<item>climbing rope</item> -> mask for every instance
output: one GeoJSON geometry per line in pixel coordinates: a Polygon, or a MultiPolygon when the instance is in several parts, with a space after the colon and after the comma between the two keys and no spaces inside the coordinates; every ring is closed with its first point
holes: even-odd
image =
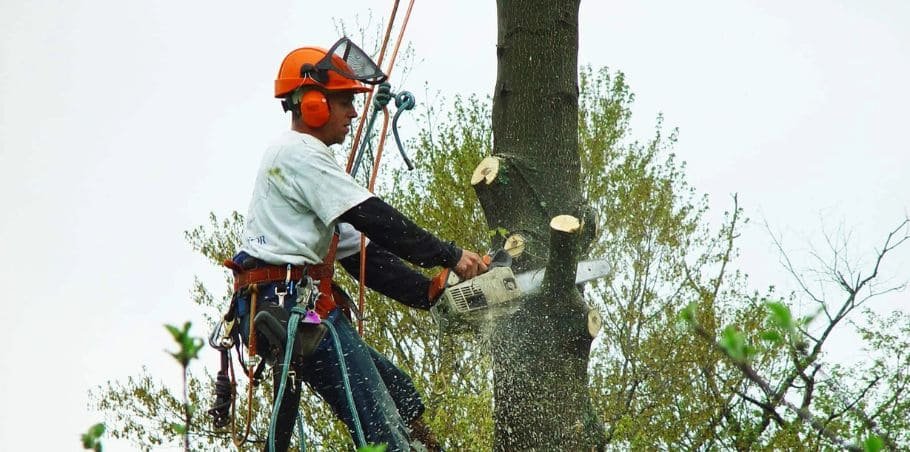
{"type": "MultiPolygon", "coordinates": [[[[269,452],[275,452],[275,438],[277,419],[281,404],[286,388],[286,384],[290,366],[297,327],[301,320],[301,316],[305,316],[309,310],[296,306],[291,309],[291,315],[288,323],[287,340],[282,366],[279,388],[276,394],[270,420],[269,433],[269,452]]],[[[365,435],[354,402],[351,386],[344,355],[337,332],[330,319],[326,319],[321,322],[326,326],[332,338],[342,375],[346,398],[351,411],[351,415],[357,442],[357,447],[362,447],[366,445],[365,435]]],[[[305,452],[306,448],[303,425],[298,411],[297,424],[301,446],[300,450],[305,452]]]]}
{"type": "MultiPolygon", "coordinates": [[[[269,452],[275,452],[275,432],[277,420],[285,390],[296,335],[296,331],[302,315],[306,315],[307,311],[299,306],[296,306],[291,309],[291,315],[288,323],[287,338],[283,360],[279,388],[276,394],[270,419],[268,438],[269,438],[269,452]]],[[[306,448],[306,444],[300,419],[298,409],[297,421],[300,431],[299,437],[301,445],[300,450],[305,452],[306,448]]]]}
{"type": "MultiPolygon", "coordinates": [[[[377,61],[377,66],[381,67],[394,22],[397,15],[397,11],[400,0],[395,0],[391,11],[382,43],[380,47],[380,54],[377,61]]],[[[360,121],[353,141],[351,150],[349,154],[346,166],[346,172],[351,173],[352,168],[354,161],[355,153],[358,148],[362,134],[364,125],[363,121],[360,121]]],[[[368,94],[365,106],[370,107],[374,93],[372,89],[368,94]]]]}
{"type": "Polygon", "coordinates": [[[411,160],[408,157],[401,142],[397,124],[401,114],[405,111],[412,110],[416,104],[416,100],[412,93],[408,91],[404,91],[395,96],[397,111],[392,122],[392,129],[395,140],[400,153],[409,170],[413,170],[415,167],[411,160]]]}
{"type": "Polygon", "coordinates": [[[340,341],[335,328],[330,319],[326,319],[325,324],[331,335],[339,360],[346,396],[350,409],[356,435],[358,441],[357,448],[362,447],[366,445],[365,435],[355,406],[351,389],[351,385],[340,341]]]}

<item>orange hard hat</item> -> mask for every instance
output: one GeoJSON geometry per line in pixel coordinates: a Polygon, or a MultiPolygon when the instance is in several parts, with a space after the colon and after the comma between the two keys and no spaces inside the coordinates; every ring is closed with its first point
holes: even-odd
{"type": "MultiPolygon", "coordinates": [[[[320,87],[327,91],[342,91],[367,92],[371,89],[359,81],[345,77],[335,71],[317,68],[316,65],[326,57],[327,50],[316,47],[304,47],[292,51],[284,58],[275,81],[275,98],[283,98],[300,86],[311,85],[320,87]]],[[[347,65],[340,57],[333,55],[331,63],[343,70],[351,71],[347,65]]]]}
{"type": "Polygon", "coordinates": [[[373,85],[383,82],[386,77],[374,62],[360,49],[346,38],[342,38],[328,50],[316,47],[306,47],[295,49],[284,58],[275,81],[275,98],[285,97],[299,87],[306,85],[317,86],[328,92],[337,91],[369,92],[371,88],[367,87],[363,82],[373,85]]]}

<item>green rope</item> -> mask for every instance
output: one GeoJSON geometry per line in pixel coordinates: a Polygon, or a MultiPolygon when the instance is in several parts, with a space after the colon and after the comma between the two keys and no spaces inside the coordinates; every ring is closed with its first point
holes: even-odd
{"type": "Polygon", "coordinates": [[[332,337],[338,356],[348,403],[351,410],[351,414],[358,442],[358,447],[362,447],[367,444],[365,438],[358,414],[355,407],[348,374],[346,365],[338,336],[334,326],[328,318],[323,322],[327,327],[332,337]]]}
{"type": "MultiPolygon", "coordinates": [[[[275,452],[275,432],[278,414],[285,389],[297,327],[299,323],[301,315],[305,315],[307,311],[299,306],[291,308],[291,316],[288,323],[287,340],[279,389],[276,395],[269,426],[269,452],[275,452]]],[[[362,447],[366,445],[365,435],[354,403],[351,386],[343,353],[336,329],[329,319],[325,319],[323,323],[331,334],[338,357],[347,399],[353,421],[358,447],[362,447]]],[[[298,410],[297,423],[301,445],[300,450],[306,452],[306,444],[303,426],[298,410]]]]}
{"type": "MultiPolygon", "coordinates": [[[[287,339],[279,388],[278,392],[276,395],[270,420],[269,433],[269,452],[275,452],[275,439],[277,419],[284,393],[296,334],[297,327],[301,314],[306,314],[306,310],[296,306],[291,309],[291,315],[288,324],[287,339]]],[[[306,443],[302,426],[298,411],[297,419],[300,432],[300,441],[301,445],[300,450],[305,452],[306,448],[306,443]]]]}

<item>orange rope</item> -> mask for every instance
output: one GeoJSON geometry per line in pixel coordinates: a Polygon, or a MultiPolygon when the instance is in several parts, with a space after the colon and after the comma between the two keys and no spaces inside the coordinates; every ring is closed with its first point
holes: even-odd
{"type": "MultiPolygon", "coordinates": [[[[248,378],[247,405],[247,409],[246,424],[243,436],[238,439],[236,435],[236,416],[235,401],[236,397],[232,397],[231,404],[231,433],[232,441],[238,449],[246,442],[251,429],[252,419],[253,393],[254,386],[253,382],[253,378],[255,371],[255,366],[251,365],[246,369],[248,378]]],[[[254,317],[256,312],[258,293],[258,286],[254,284],[250,286],[251,294],[250,301],[248,357],[254,356],[256,352],[256,346],[254,317]]],[[[230,369],[233,391],[236,390],[236,381],[234,376],[233,365],[230,369]]]]}
{"type": "Polygon", "coordinates": [[[378,174],[379,164],[383,151],[386,138],[389,121],[389,113],[387,108],[383,108],[384,117],[382,131],[380,135],[380,139],[375,157],[371,176],[368,187],[369,191],[373,192],[376,180],[378,174]]]}
{"type": "Polygon", "coordinates": [[[388,68],[385,74],[390,77],[394,63],[397,57],[399,47],[402,41],[405,29],[406,29],[414,2],[414,0],[410,0],[408,8],[399,33],[398,39],[394,48],[393,54],[390,59],[388,68]]]}
{"type": "MultiPolygon", "coordinates": [[[[388,42],[392,29],[400,0],[394,0],[393,7],[387,25],[386,30],[380,50],[380,54],[376,65],[381,68],[388,42]]],[[[361,120],[358,125],[346,166],[346,172],[350,173],[352,169],[355,155],[359,145],[365,121],[361,120]]],[[[364,110],[363,118],[366,118],[375,91],[371,89],[367,97],[364,110]]]]}
{"type": "MultiPolygon", "coordinates": [[[[382,130],[380,134],[380,139],[374,159],[372,171],[368,186],[370,192],[374,191],[376,180],[387,133],[389,120],[389,114],[388,109],[384,107],[383,111],[384,117],[382,130]]],[[[361,233],[359,290],[358,303],[358,309],[362,316],[365,311],[366,238],[361,233]]],[[[414,0],[410,0],[401,28],[386,70],[386,77],[390,76],[412,11],[414,0]]],[[[400,0],[395,0],[381,48],[377,64],[381,68],[400,0]]],[[[356,152],[360,142],[365,121],[360,120],[358,125],[345,171],[351,173],[356,152]]],[[[371,90],[368,94],[363,117],[366,118],[375,91],[371,90]]],[[[363,317],[357,319],[357,329],[359,334],[363,336],[363,317]]]]}
{"type": "MultiPolygon", "coordinates": [[[[377,150],[368,187],[369,192],[373,192],[378,173],[379,165],[386,137],[389,120],[389,113],[387,108],[383,108],[384,117],[382,131],[380,135],[380,141],[377,150]]],[[[360,268],[358,308],[362,316],[365,311],[365,300],[366,246],[365,236],[361,233],[361,241],[360,254],[361,252],[360,268]]],[[[358,332],[362,337],[363,334],[363,318],[358,318],[357,324],[358,332]]]]}

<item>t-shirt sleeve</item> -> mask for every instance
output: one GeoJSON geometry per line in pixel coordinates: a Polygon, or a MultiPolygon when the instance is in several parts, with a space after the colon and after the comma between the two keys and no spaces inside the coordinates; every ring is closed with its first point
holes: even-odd
{"type": "MultiPolygon", "coordinates": [[[[360,252],[361,238],[361,233],[348,223],[339,222],[338,225],[339,240],[336,253],[336,259],[341,260],[360,252]]],[[[370,243],[368,238],[364,237],[366,241],[366,246],[370,243]]]]}
{"type": "Polygon", "coordinates": [[[283,153],[285,157],[280,159],[282,171],[290,175],[289,185],[296,193],[296,197],[326,225],[333,223],[341,214],[373,196],[367,189],[357,184],[334,160],[330,155],[322,152],[298,152],[294,149],[286,149],[283,153]]]}

